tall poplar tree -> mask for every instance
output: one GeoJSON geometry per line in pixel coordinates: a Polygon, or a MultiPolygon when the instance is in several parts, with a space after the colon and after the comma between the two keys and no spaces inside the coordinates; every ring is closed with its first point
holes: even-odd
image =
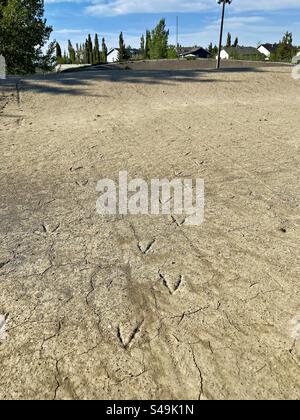
{"type": "Polygon", "coordinates": [[[227,36],[227,40],[226,47],[228,48],[232,46],[232,38],[231,33],[228,33],[227,36]]]}
{"type": "Polygon", "coordinates": [[[89,33],[87,40],[86,41],[85,49],[86,51],[86,63],[89,64],[93,64],[93,46],[91,36],[89,33]]]}
{"type": "Polygon", "coordinates": [[[57,41],[56,46],[56,61],[58,64],[62,64],[63,59],[62,54],[62,52],[60,44],[57,41]]]}
{"type": "Polygon", "coordinates": [[[144,58],[145,54],[145,38],[143,34],[141,38],[140,49],[140,53],[143,58],[144,58]]]}
{"type": "Polygon", "coordinates": [[[144,58],[146,59],[150,59],[150,54],[152,42],[151,33],[148,29],[146,32],[146,36],[145,51],[144,58]]]}
{"type": "Polygon", "coordinates": [[[103,38],[102,41],[102,45],[101,60],[103,63],[107,63],[108,50],[106,45],[105,38],[103,38]]]}
{"type": "Polygon", "coordinates": [[[93,63],[94,64],[100,64],[101,60],[100,54],[100,50],[98,34],[95,34],[94,46],[93,63]]]}
{"type": "Polygon", "coordinates": [[[123,34],[121,31],[119,38],[119,46],[118,61],[121,62],[125,60],[126,58],[126,49],[123,34]]]}
{"type": "Polygon", "coordinates": [[[76,62],[76,53],[74,48],[70,40],[68,42],[68,50],[70,62],[70,64],[75,64],[76,62]]]}

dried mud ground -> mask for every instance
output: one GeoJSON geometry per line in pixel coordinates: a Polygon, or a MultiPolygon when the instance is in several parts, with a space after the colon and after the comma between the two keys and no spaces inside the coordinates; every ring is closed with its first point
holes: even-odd
{"type": "Polygon", "coordinates": [[[288,67],[256,69],[232,69],[218,73],[214,71],[143,72],[131,71],[99,71],[24,79],[1,84],[0,143],[1,168],[0,213],[0,314],[8,314],[7,339],[0,342],[0,399],[299,399],[300,392],[299,194],[300,84],[292,78],[288,67]],[[184,226],[181,219],[161,216],[100,217],[95,210],[97,181],[103,178],[117,179],[119,170],[128,170],[130,178],[204,178],[206,185],[206,223],[197,227],[184,226]]]}

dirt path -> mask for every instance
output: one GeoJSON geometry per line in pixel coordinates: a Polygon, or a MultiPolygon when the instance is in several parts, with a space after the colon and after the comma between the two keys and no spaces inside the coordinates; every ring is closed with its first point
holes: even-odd
{"type": "Polygon", "coordinates": [[[299,278],[299,128],[300,83],[291,78],[289,68],[283,68],[220,72],[161,72],[99,71],[23,80],[0,113],[0,242],[0,314],[9,313],[7,339],[0,342],[0,398],[76,399],[159,398],[167,399],[300,398],[300,311],[299,278]],[[167,216],[101,217],[95,213],[96,183],[101,178],[117,179],[119,170],[128,170],[132,178],[203,178],[206,183],[206,221],[201,227],[187,227],[167,216]]]}

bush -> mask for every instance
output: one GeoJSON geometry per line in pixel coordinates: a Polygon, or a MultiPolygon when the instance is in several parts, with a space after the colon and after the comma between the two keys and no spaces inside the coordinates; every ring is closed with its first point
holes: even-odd
{"type": "Polygon", "coordinates": [[[174,46],[169,46],[167,53],[167,58],[170,59],[174,59],[178,58],[178,54],[176,50],[176,47],[174,46]]]}

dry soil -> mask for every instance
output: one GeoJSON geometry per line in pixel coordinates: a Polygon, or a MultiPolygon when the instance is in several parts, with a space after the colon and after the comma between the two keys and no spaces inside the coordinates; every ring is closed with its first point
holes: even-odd
{"type": "Polygon", "coordinates": [[[151,71],[100,70],[14,80],[1,84],[0,115],[0,314],[7,314],[7,337],[0,342],[0,399],[300,399],[299,195],[300,81],[293,80],[290,67],[232,69],[225,71],[151,71]],[[95,212],[97,181],[103,178],[117,179],[119,170],[127,170],[131,178],[201,178],[205,180],[206,207],[204,224],[197,227],[185,226],[180,218],[164,216],[102,217],[95,212]]]}

